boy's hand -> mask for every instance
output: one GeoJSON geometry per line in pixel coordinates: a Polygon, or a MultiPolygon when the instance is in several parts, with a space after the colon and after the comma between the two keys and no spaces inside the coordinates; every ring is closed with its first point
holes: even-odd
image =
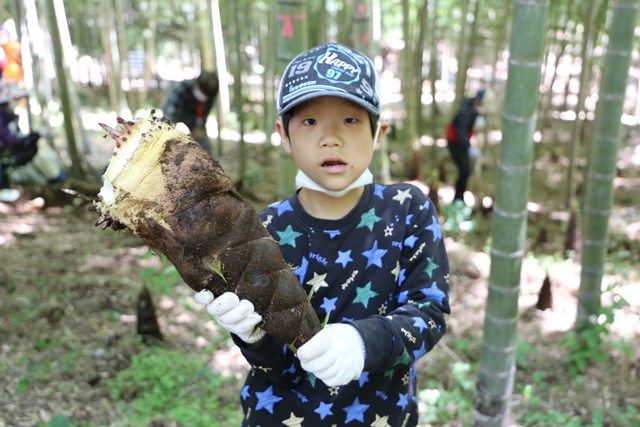
{"type": "Polygon", "coordinates": [[[365,346],[360,334],[352,325],[341,323],[329,324],[305,344],[298,349],[297,355],[303,368],[322,380],[327,386],[339,386],[344,385],[359,377],[363,371],[365,358],[365,346]]]}
{"type": "Polygon", "coordinates": [[[236,335],[246,343],[254,343],[263,338],[266,333],[256,326],[262,321],[262,317],[256,312],[252,303],[245,299],[240,300],[236,294],[231,292],[227,292],[214,299],[213,293],[206,289],[196,293],[195,297],[196,301],[206,306],[207,310],[217,321],[223,328],[236,335]]]}

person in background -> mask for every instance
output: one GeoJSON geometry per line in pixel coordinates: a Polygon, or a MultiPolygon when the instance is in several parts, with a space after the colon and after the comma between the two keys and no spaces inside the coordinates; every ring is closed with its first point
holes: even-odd
{"type": "Polygon", "coordinates": [[[198,78],[184,80],[173,85],[166,94],[161,107],[163,115],[175,124],[184,123],[190,131],[192,136],[207,152],[211,153],[211,143],[207,134],[206,127],[207,120],[219,90],[219,80],[216,71],[202,71],[198,78]]]}
{"type": "Polygon", "coordinates": [[[17,128],[17,123],[18,115],[13,111],[12,102],[19,99],[27,96],[27,91],[18,88],[14,82],[1,81],[0,84],[0,201],[7,202],[15,202],[20,196],[20,192],[16,189],[9,188],[10,183],[9,168],[24,165],[31,161],[38,151],[37,142],[41,135],[36,132],[32,132],[26,135],[19,135],[17,128]]]}
{"type": "Polygon", "coordinates": [[[10,81],[0,81],[0,202],[14,202],[20,198],[20,191],[9,186],[16,181],[22,184],[42,184],[63,182],[66,178],[62,164],[54,149],[50,147],[44,139],[50,137],[51,131],[47,128],[42,128],[39,132],[32,131],[26,134],[21,133],[17,124],[18,116],[14,111],[12,103],[28,96],[27,91],[18,87],[16,82],[10,81]]]}
{"type": "Polygon", "coordinates": [[[452,159],[458,171],[458,175],[455,184],[455,191],[453,204],[465,205],[464,195],[471,172],[471,163],[473,158],[477,157],[479,151],[471,146],[471,139],[477,121],[482,121],[481,110],[485,93],[485,89],[479,89],[475,95],[471,97],[465,96],[462,101],[452,120],[446,128],[446,135],[447,145],[452,159]]]}
{"type": "Polygon", "coordinates": [[[280,118],[275,124],[284,148],[293,158],[299,170],[296,180],[297,191],[289,198],[273,204],[260,213],[263,224],[274,239],[279,241],[282,253],[309,294],[311,303],[320,319],[327,319],[328,325],[295,352],[263,331],[259,326],[262,319],[250,302],[231,292],[215,296],[207,290],[197,293],[196,298],[230,334],[252,368],[240,395],[244,414],[243,426],[299,425],[303,426],[362,425],[416,426],[418,421],[417,382],[416,362],[436,345],[446,332],[445,316],[449,313],[449,265],[437,212],[431,200],[419,188],[407,183],[385,184],[375,183],[369,168],[375,150],[389,125],[380,121],[380,96],[378,75],[371,60],[361,53],[343,45],[331,43],[313,48],[300,54],[286,67],[280,86],[277,105],[280,118]]]}
{"type": "Polygon", "coordinates": [[[6,27],[2,26],[0,29],[0,45],[5,56],[4,65],[2,71],[2,80],[8,81],[23,82],[23,72],[21,56],[21,47],[19,42],[14,38],[6,27]]]}

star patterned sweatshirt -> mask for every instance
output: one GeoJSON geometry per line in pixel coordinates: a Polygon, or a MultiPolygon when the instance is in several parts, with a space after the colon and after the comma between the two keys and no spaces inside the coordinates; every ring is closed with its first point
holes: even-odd
{"type": "Polygon", "coordinates": [[[415,426],[418,420],[415,362],[434,347],[446,330],[445,317],[450,311],[448,295],[449,266],[437,213],[430,199],[416,187],[409,184],[369,184],[355,208],[341,220],[324,220],[313,217],[305,212],[296,196],[273,204],[260,213],[263,224],[280,246],[283,254],[307,292],[313,291],[311,302],[321,320],[329,315],[329,323],[345,322],[354,326],[362,336],[366,351],[364,370],[360,377],[344,386],[330,387],[303,369],[292,351],[285,345],[269,336],[254,344],[247,344],[232,336],[252,368],[240,394],[245,417],[242,426],[261,427],[282,425],[293,426],[415,426]]]}

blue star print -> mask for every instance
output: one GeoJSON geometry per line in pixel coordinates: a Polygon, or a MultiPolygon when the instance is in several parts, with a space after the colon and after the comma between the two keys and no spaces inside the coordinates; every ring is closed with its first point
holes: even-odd
{"type": "Polygon", "coordinates": [[[428,227],[427,225],[426,229],[431,231],[434,234],[433,241],[434,242],[442,238],[442,233],[440,225],[436,216],[432,216],[432,222],[428,227]]]}
{"type": "Polygon", "coordinates": [[[340,230],[325,230],[324,233],[328,234],[331,239],[333,239],[341,234],[340,230]]]}
{"type": "Polygon", "coordinates": [[[405,276],[406,270],[407,269],[401,269],[400,272],[398,281],[398,285],[401,286],[405,280],[406,278],[406,274],[405,276]]]}
{"type": "Polygon", "coordinates": [[[309,263],[307,259],[308,258],[303,258],[300,266],[295,269],[294,268],[294,272],[298,278],[299,282],[303,282],[306,275],[309,263]]]}
{"type": "Polygon", "coordinates": [[[326,313],[330,312],[336,309],[336,302],[338,298],[337,297],[333,298],[326,298],[326,296],[323,300],[323,305],[322,303],[321,308],[323,308],[326,313]]]}
{"type": "Polygon", "coordinates": [[[293,211],[293,209],[291,205],[289,200],[285,200],[277,205],[277,208],[278,216],[280,216],[285,213],[289,211],[293,211]]]}
{"type": "Polygon", "coordinates": [[[369,381],[369,373],[365,371],[364,370],[358,379],[359,386],[362,387],[365,383],[369,381]]]}
{"type": "Polygon", "coordinates": [[[381,198],[379,199],[384,199],[383,192],[383,191],[385,187],[379,184],[376,184],[374,188],[374,196],[381,198]]]}
{"type": "Polygon", "coordinates": [[[381,260],[388,251],[383,249],[378,249],[378,241],[376,240],[373,245],[371,249],[366,251],[362,253],[368,259],[366,267],[370,267],[371,265],[375,265],[378,267],[382,267],[382,262],[381,260]]]}
{"type": "Polygon", "coordinates": [[[295,374],[296,368],[295,364],[292,364],[288,369],[284,370],[284,372],[282,373],[286,373],[295,374]]]}
{"type": "Polygon", "coordinates": [[[406,223],[406,225],[410,225],[411,223],[412,217],[413,219],[413,214],[408,214],[406,217],[405,225],[406,223]]]}
{"type": "Polygon", "coordinates": [[[347,416],[344,422],[348,423],[354,420],[359,420],[357,421],[363,422],[364,420],[363,416],[364,412],[368,409],[370,405],[362,404],[359,402],[359,398],[356,398],[354,402],[349,406],[343,409],[347,412],[347,416]]]}
{"type": "Polygon", "coordinates": [[[419,328],[420,332],[423,332],[424,329],[428,329],[428,327],[426,323],[422,317],[412,317],[412,318],[414,321],[413,326],[419,328]]]}
{"type": "Polygon", "coordinates": [[[424,342],[423,342],[420,348],[421,349],[415,350],[413,351],[414,359],[416,360],[423,356],[426,352],[426,350],[424,342]]]}
{"type": "Polygon", "coordinates": [[[408,291],[403,291],[399,293],[398,298],[398,303],[400,303],[402,304],[407,302],[408,300],[408,291]]]}
{"type": "Polygon", "coordinates": [[[404,245],[409,247],[412,248],[414,247],[415,243],[418,239],[419,238],[414,235],[411,235],[404,240],[404,245]]]}
{"type": "Polygon", "coordinates": [[[329,415],[333,415],[333,413],[330,408],[334,405],[332,403],[326,404],[328,403],[320,402],[319,406],[315,410],[314,412],[318,413],[323,421],[325,417],[329,415]]]}
{"type": "Polygon", "coordinates": [[[241,393],[241,397],[244,401],[245,400],[250,396],[249,390],[249,386],[244,386],[241,393]]]}
{"type": "Polygon", "coordinates": [[[354,260],[350,257],[351,251],[351,250],[345,251],[347,252],[338,251],[338,258],[336,259],[336,263],[340,263],[344,268],[349,263],[353,261],[354,260]]]}
{"type": "Polygon", "coordinates": [[[273,414],[273,408],[274,404],[282,400],[283,398],[273,394],[273,386],[269,386],[264,392],[257,392],[256,394],[258,398],[258,402],[256,406],[256,410],[265,409],[270,413],[273,414]]]}
{"type": "Polygon", "coordinates": [[[439,289],[435,281],[432,283],[431,287],[426,289],[422,289],[421,292],[429,299],[437,300],[439,304],[442,304],[443,300],[446,296],[444,292],[439,289]]]}
{"type": "Polygon", "coordinates": [[[399,399],[397,405],[398,406],[403,407],[401,408],[405,409],[408,403],[407,396],[407,394],[400,393],[399,395],[399,399]]]}

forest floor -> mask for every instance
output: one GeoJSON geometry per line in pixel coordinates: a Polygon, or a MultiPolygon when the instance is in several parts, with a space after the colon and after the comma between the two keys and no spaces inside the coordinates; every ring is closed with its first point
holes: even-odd
{"type": "MultiPolygon", "coordinates": [[[[125,404],[144,392],[136,389],[116,397],[112,392],[114,379],[132,364],[132,358],[145,348],[136,338],[136,304],[143,283],[150,287],[165,345],[186,355],[203,354],[212,370],[231,379],[223,384],[226,408],[239,408],[237,396],[248,368],[239,352],[194,301],[192,293],[186,285],[153,285],[153,274],[162,268],[157,258],[148,256],[147,248],[133,235],[94,227],[96,217],[81,200],[69,197],[53,200],[50,193],[31,194],[15,204],[0,204],[0,426],[79,425],[85,426],[132,425],[124,421],[133,409],[125,404]]],[[[530,208],[528,241],[537,243],[523,262],[519,307],[517,369],[512,402],[513,425],[640,426],[640,312],[639,275],[640,220],[637,189],[640,178],[640,166],[632,162],[634,145],[630,144],[621,155],[621,178],[616,180],[616,208],[612,219],[613,252],[621,261],[609,262],[604,281],[616,289],[606,293],[603,302],[608,305],[608,297],[616,296],[603,347],[586,354],[587,360],[606,355],[604,362],[590,360],[583,374],[572,378],[565,363],[571,345],[563,340],[572,329],[575,319],[581,266],[557,255],[564,242],[565,216],[554,212],[561,203],[563,178],[555,179],[563,167],[544,153],[534,167],[532,198],[540,201],[530,208]],[[553,307],[543,311],[535,309],[540,289],[547,272],[552,283],[553,307]],[[622,296],[629,304],[618,304],[622,296]]],[[[422,425],[462,426],[468,421],[481,343],[490,264],[488,255],[483,250],[489,237],[490,217],[476,212],[477,230],[466,235],[452,231],[446,241],[452,264],[452,311],[447,334],[438,347],[419,362],[422,425]],[[430,421],[428,400],[439,395],[439,417],[450,421],[430,421]]],[[[176,425],[160,415],[150,426],[176,425]]]]}

